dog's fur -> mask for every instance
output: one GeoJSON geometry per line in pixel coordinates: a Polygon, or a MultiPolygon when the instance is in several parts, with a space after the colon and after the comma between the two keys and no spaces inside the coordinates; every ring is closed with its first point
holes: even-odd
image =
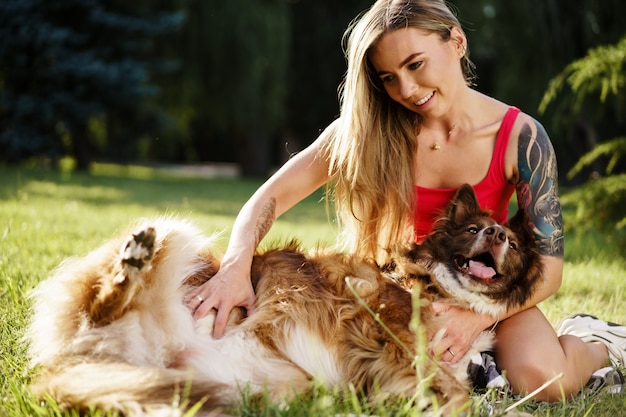
{"type": "MultiPolygon", "coordinates": [[[[401,250],[395,260],[383,267],[383,271],[407,288],[412,288],[415,283],[421,283],[421,297],[429,301],[444,300],[449,304],[492,316],[497,322],[511,308],[523,305],[531,296],[542,276],[542,264],[526,211],[521,209],[504,225],[500,225],[490,217],[488,212],[481,209],[472,188],[465,184],[459,190],[443,216],[435,223],[433,230],[422,244],[401,250]]],[[[467,367],[473,354],[489,350],[493,346],[494,336],[492,332],[482,332],[474,342],[470,350],[454,365],[449,366],[459,381],[465,381],[467,377],[467,367]]],[[[444,335],[439,333],[434,340],[444,335]]]]}
{"type": "MultiPolygon", "coordinates": [[[[268,392],[275,399],[306,391],[314,380],[331,387],[352,387],[369,398],[388,395],[416,398],[421,377],[432,375],[430,389],[447,411],[467,406],[466,359],[455,370],[426,356],[409,324],[414,314],[410,288],[417,284],[420,300],[451,299],[453,303],[498,317],[510,307],[525,302],[541,274],[540,263],[524,213],[518,214],[505,226],[496,225],[478,206],[472,189],[464,186],[424,244],[395,252],[394,261],[381,269],[371,262],[352,256],[320,251],[306,255],[295,242],[256,254],[252,263],[252,280],[258,298],[254,314],[247,318],[233,317],[222,339],[211,338],[212,314],[195,323],[183,300],[190,289],[208,280],[220,268],[213,237],[205,237],[188,222],[163,217],[139,225],[131,236],[114,239],[85,257],[64,261],[50,278],[40,284],[33,293],[34,314],[26,335],[32,364],[41,367],[32,388],[38,396],[48,394],[63,407],[85,409],[94,406],[137,415],[203,402],[204,409],[225,406],[240,398],[242,388],[254,393],[268,392]],[[187,404],[177,404],[175,398],[188,398],[187,404]],[[464,266],[466,259],[473,259],[471,266],[464,266]],[[497,275],[485,278],[492,269],[497,275]]],[[[433,314],[427,303],[422,302],[418,312],[424,335],[442,327],[444,318],[433,314]]]]}

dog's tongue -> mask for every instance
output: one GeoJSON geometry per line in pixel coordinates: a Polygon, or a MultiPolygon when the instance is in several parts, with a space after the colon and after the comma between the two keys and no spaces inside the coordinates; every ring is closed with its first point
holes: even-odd
{"type": "Polygon", "coordinates": [[[496,275],[496,271],[491,267],[487,266],[481,262],[470,260],[469,263],[469,273],[478,278],[485,279],[491,279],[496,275]]]}

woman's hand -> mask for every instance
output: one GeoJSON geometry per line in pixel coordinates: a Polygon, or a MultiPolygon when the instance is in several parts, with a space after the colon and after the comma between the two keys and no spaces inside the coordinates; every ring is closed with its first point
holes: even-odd
{"type": "MultiPolygon", "coordinates": [[[[443,301],[439,301],[431,303],[431,308],[436,315],[445,315],[447,320],[445,327],[436,332],[437,336],[435,343],[431,348],[431,354],[435,357],[439,358],[444,362],[457,363],[469,350],[471,345],[480,333],[494,324],[495,320],[491,316],[479,314],[472,311],[453,306],[443,301]]],[[[429,340],[433,340],[434,334],[428,334],[429,340]]]]}
{"type": "Polygon", "coordinates": [[[229,315],[233,308],[242,307],[246,309],[248,315],[252,314],[255,306],[255,296],[250,277],[250,266],[244,262],[236,262],[232,263],[223,263],[216,275],[202,285],[196,288],[189,293],[186,303],[197,320],[205,316],[213,309],[217,310],[213,331],[213,337],[219,338],[223,336],[229,315]]]}
{"type": "Polygon", "coordinates": [[[217,313],[212,336],[218,338],[223,335],[228,317],[234,307],[244,307],[250,316],[253,312],[256,297],[250,279],[250,269],[255,250],[272,226],[276,218],[324,184],[329,181],[329,162],[323,155],[326,142],[333,136],[339,122],[337,118],[318,138],[315,142],[291,158],[267,181],[263,184],[243,206],[234,223],[229,244],[217,274],[206,283],[190,292],[186,302],[196,319],[206,316],[212,309],[216,309],[217,313]]]}

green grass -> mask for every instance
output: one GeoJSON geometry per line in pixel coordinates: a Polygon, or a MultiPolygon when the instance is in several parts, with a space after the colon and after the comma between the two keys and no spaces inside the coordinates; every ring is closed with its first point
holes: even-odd
{"type": "MultiPolygon", "coordinates": [[[[89,175],[66,171],[56,172],[40,168],[0,168],[0,416],[69,416],[74,414],[60,412],[54,406],[39,404],[28,392],[29,373],[26,365],[25,346],[20,341],[29,313],[28,292],[67,256],[81,255],[95,248],[137,218],[168,214],[192,218],[207,233],[224,231],[221,243],[225,247],[234,217],[244,202],[261,183],[257,181],[222,178],[208,179],[171,177],[162,172],[146,168],[97,165],[89,175]]],[[[570,313],[583,312],[595,314],[614,321],[626,322],[626,262],[621,254],[607,244],[603,236],[579,236],[573,234],[567,245],[564,283],[559,293],[542,304],[542,308],[553,324],[570,313]]],[[[414,415],[415,411],[405,403],[367,406],[357,401],[354,396],[342,397],[320,390],[286,404],[269,404],[252,400],[244,402],[233,414],[252,416],[333,415],[339,413],[375,414],[380,416],[395,415],[414,415]]],[[[337,230],[327,219],[321,190],[279,219],[264,242],[299,238],[306,247],[333,242],[337,230]]],[[[554,416],[617,416],[626,408],[626,395],[612,396],[605,394],[558,404],[527,403],[519,408],[537,415],[554,416]]],[[[514,400],[497,398],[496,410],[503,410],[514,400]]],[[[95,411],[90,416],[102,415],[95,411]]]]}

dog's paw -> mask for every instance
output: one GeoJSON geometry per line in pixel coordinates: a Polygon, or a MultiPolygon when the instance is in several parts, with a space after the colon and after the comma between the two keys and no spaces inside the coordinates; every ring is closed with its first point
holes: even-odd
{"type": "Polygon", "coordinates": [[[156,230],[152,227],[148,227],[132,235],[130,239],[122,246],[121,253],[121,261],[123,273],[118,275],[115,280],[118,283],[124,281],[129,274],[140,272],[148,266],[154,255],[154,249],[156,237],[156,230]]]}

